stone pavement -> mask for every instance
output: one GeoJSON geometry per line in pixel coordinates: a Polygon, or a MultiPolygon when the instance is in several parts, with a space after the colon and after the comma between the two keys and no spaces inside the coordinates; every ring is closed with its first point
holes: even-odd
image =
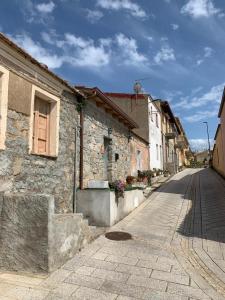
{"type": "Polygon", "coordinates": [[[61,268],[46,278],[42,276],[32,276],[0,273],[0,299],[9,300],[34,300],[83,299],[98,300],[105,299],[130,300],[134,299],[153,300],[166,299],[170,300],[225,299],[225,181],[210,169],[190,169],[177,174],[150,196],[148,200],[122,221],[110,230],[119,230],[128,232],[133,235],[133,240],[123,241],[112,241],[107,239],[102,235],[68,262],[61,268]]]}

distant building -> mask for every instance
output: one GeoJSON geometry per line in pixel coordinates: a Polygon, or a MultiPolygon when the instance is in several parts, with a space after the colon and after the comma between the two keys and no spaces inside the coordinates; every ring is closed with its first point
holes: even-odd
{"type": "Polygon", "coordinates": [[[154,102],[158,107],[160,109],[161,115],[161,129],[162,127],[161,134],[163,155],[163,169],[169,171],[169,173],[173,174],[179,171],[179,151],[176,146],[176,140],[180,133],[181,135],[181,131],[177,123],[174,115],[168,102],[159,99],[155,100],[154,100],[154,102]]]}
{"type": "Polygon", "coordinates": [[[208,163],[209,161],[209,151],[207,150],[203,150],[205,151],[198,152],[194,154],[195,160],[196,162],[201,163],[208,163]]]}
{"type": "MultiPolygon", "coordinates": [[[[150,95],[144,94],[115,93],[105,93],[109,98],[129,115],[138,124],[138,128],[133,129],[133,132],[138,136],[145,140],[149,145],[148,159],[149,163],[146,169],[163,169],[163,155],[161,133],[161,115],[159,107],[156,105],[150,95]]],[[[146,155],[147,153],[145,151],[145,161],[147,161],[146,155]]]]}

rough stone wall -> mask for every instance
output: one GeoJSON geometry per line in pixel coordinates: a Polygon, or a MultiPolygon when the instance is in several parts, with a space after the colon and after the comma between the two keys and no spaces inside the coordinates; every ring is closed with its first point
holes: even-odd
{"type": "MultiPolygon", "coordinates": [[[[75,127],[79,121],[75,100],[72,95],[67,93],[61,98],[60,109],[59,144],[59,152],[57,158],[51,158],[35,155],[28,154],[29,119],[30,117],[12,110],[8,109],[6,140],[6,149],[0,152],[0,191],[8,191],[14,193],[43,193],[55,196],[55,200],[56,212],[72,212],[72,204],[74,181],[74,166],[75,132],[75,127]]],[[[79,149],[79,144],[77,148],[79,149]]]]}
{"type": "Polygon", "coordinates": [[[89,101],[85,108],[84,125],[84,186],[86,187],[89,180],[105,180],[104,172],[105,168],[103,156],[104,144],[104,137],[108,137],[108,128],[112,128],[112,134],[110,135],[111,141],[111,152],[110,154],[111,158],[110,169],[111,177],[109,180],[125,179],[130,172],[130,144],[128,140],[129,129],[103,110],[89,101]],[[119,154],[119,158],[116,162],[115,154],[119,154]]]}

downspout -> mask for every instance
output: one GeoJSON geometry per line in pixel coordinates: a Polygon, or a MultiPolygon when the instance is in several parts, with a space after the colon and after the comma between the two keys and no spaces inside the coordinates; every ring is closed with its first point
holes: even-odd
{"type": "Polygon", "coordinates": [[[74,183],[73,200],[73,213],[76,213],[77,194],[77,183],[76,185],[77,179],[77,140],[78,126],[76,126],[75,129],[75,146],[74,163],[74,183]]]}
{"type": "Polygon", "coordinates": [[[84,117],[83,108],[81,105],[80,112],[80,189],[82,190],[84,189],[83,184],[83,133],[84,121],[84,117]]]}

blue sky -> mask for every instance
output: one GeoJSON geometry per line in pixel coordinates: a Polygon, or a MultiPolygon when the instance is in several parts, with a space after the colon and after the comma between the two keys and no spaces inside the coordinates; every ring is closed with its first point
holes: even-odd
{"type": "Polygon", "coordinates": [[[169,101],[176,115],[180,117],[188,136],[194,148],[206,148],[206,132],[203,121],[209,121],[210,137],[213,138],[218,121],[217,117],[218,109],[225,83],[224,72],[225,50],[225,5],[224,0],[84,0],[9,0],[1,0],[0,7],[0,30],[12,38],[38,60],[48,65],[53,71],[72,83],[77,85],[96,86],[107,92],[133,92],[133,85],[135,80],[145,78],[142,82],[143,90],[156,98],[161,98],[169,101]]]}

